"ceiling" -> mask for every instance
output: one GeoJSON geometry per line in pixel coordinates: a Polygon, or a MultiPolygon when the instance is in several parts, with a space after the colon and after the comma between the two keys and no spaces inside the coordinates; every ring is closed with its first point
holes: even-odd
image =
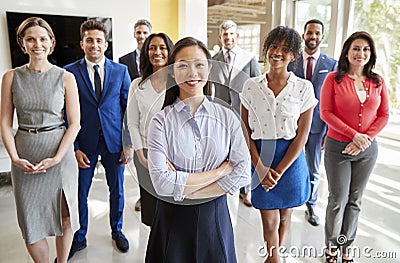
{"type": "Polygon", "coordinates": [[[265,23],[266,11],[266,0],[208,0],[208,28],[217,28],[222,21],[230,19],[237,23],[238,25],[243,24],[261,24],[265,23]]]}

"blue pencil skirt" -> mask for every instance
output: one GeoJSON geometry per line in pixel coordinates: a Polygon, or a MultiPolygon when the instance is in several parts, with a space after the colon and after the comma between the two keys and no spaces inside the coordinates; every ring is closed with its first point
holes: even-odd
{"type": "MultiPolygon", "coordinates": [[[[251,200],[254,207],[258,209],[267,210],[290,208],[299,206],[305,203],[309,198],[311,192],[311,188],[308,169],[305,158],[304,151],[302,151],[300,155],[281,177],[276,186],[272,190],[266,191],[262,188],[259,178],[253,167],[252,168],[252,191],[251,200]]],[[[274,169],[277,166],[284,156],[292,140],[278,139],[280,140],[257,140],[255,141],[258,152],[264,165],[274,169]]]]}

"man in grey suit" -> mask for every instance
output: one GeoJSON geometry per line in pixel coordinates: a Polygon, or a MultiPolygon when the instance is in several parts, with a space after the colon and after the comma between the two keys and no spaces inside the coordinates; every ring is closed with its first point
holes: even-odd
{"type": "Polygon", "coordinates": [[[135,23],[134,28],[134,36],[137,42],[137,46],[136,50],[125,55],[119,58],[119,63],[126,65],[128,69],[131,80],[132,80],[141,76],[139,64],[140,64],[140,55],[141,49],[147,37],[151,34],[152,26],[148,20],[144,19],[140,19],[135,23]]]}
{"type": "MultiPolygon", "coordinates": [[[[305,44],[303,55],[298,58],[296,62],[288,64],[288,70],[293,72],[299,77],[307,79],[311,81],[313,85],[316,98],[320,101],[320,95],[321,87],[328,73],[337,70],[337,61],[320,52],[319,46],[324,37],[324,26],[322,22],[316,19],[313,19],[306,22],[302,36],[305,44]]],[[[306,159],[310,174],[311,190],[311,195],[306,204],[307,206],[306,214],[308,222],[312,225],[317,226],[321,223],[315,211],[315,207],[317,199],[320,175],[319,174],[319,168],[321,157],[322,141],[327,129],[326,125],[320,118],[319,101],[317,105],[314,109],[312,123],[308,139],[305,148],[306,159]]]]}
{"type": "MultiPolygon", "coordinates": [[[[240,48],[237,44],[238,35],[237,30],[237,24],[230,20],[226,20],[219,26],[219,39],[222,45],[222,48],[212,59],[223,63],[213,63],[214,70],[211,71],[211,81],[214,82],[215,93],[215,100],[229,107],[239,116],[240,112],[240,104],[239,93],[242,92],[244,82],[249,78],[258,76],[261,74],[257,59],[254,54],[251,53],[240,48]]],[[[248,193],[250,189],[250,185],[240,189],[240,198],[246,206],[251,206],[251,202],[248,197],[248,193]]]]}

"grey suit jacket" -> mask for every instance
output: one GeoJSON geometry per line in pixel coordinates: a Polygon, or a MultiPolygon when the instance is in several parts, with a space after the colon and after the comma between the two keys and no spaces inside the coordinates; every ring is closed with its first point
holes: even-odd
{"type": "Polygon", "coordinates": [[[225,61],[224,55],[222,49],[212,58],[214,60],[210,75],[210,80],[213,82],[215,91],[215,101],[224,102],[225,106],[227,104],[234,110],[236,114],[240,114],[240,100],[239,95],[242,91],[244,83],[247,79],[257,76],[261,74],[257,59],[254,54],[239,48],[236,49],[236,54],[232,63],[232,69],[229,71],[225,61]]]}
{"type": "MultiPolygon", "coordinates": [[[[319,133],[324,133],[326,129],[326,125],[320,118],[320,111],[319,104],[321,87],[328,73],[332,72],[337,70],[337,61],[334,59],[329,57],[325,54],[321,53],[317,61],[311,80],[314,88],[314,92],[317,99],[318,99],[318,103],[314,109],[313,116],[312,124],[311,126],[310,133],[316,134],[319,133]]],[[[288,70],[293,72],[299,77],[305,79],[304,73],[303,60],[303,56],[299,56],[297,60],[297,66],[298,67],[294,68],[294,63],[291,62],[288,66],[288,70]]]]}

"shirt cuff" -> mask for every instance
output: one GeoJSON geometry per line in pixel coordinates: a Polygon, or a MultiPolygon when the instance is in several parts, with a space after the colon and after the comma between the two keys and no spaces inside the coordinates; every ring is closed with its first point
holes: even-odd
{"type": "Polygon", "coordinates": [[[177,171],[176,174],[176,180],[174,189],[173,194],[174,201],[180,202],[183,201],[185,197],[184,192],[185,187],[188,177],[189,173],[180,171],[177,171]]]}
{"type": "Polygon", "coordinates": [[[217,183],[221,188],[223,191],[228,193],[232,195],[239,190],[240,187],[238,186],[237,182],[233,182],[229,175],[217,181],[217,183]]]}

